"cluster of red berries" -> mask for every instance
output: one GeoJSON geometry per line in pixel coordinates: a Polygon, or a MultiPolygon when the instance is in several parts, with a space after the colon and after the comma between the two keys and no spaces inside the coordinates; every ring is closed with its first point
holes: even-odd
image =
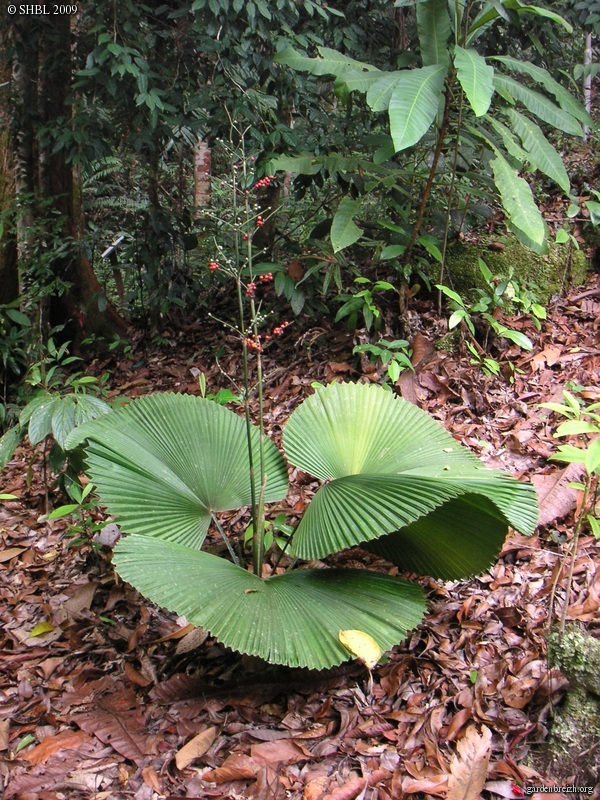
{"type": "Polygon", "coordinates": [[[263,274],[258,277],[259,281],[264,282],[262,283],[267,283],[273,280],[273,275],[270,271],[269,273],[263,274]]]}
{"type": "Polygon", "coordinates": [[[210,271],[215,271],[219,269],[219,265],[218,264],[215,260],[211,260],[209,263],[208,267],[210,271]]]}
{"type": "Polygon", "coordinates": [[[272,183],[273,179],[269,176],[265,176],[256,182],[255,187],[256,188],[263,188],[267,187],[272,183]]]}
{"type": "Polygon", "coordinates": [[[264,225],[264,221],[263,217],[259,215],[256,220],[256,223],[257,227],[261,227],[264,225]]]}
{"type": "Polygon", "coordinates": [[[278,336],[279,336],[283,333],[285,329],[290,323],[288,320],[284,321],[273,329],[273,335],[278,336]]]}
{"type": "Polygon", "coordinates": [[[246,295],[251,298],[255,296],[257,286],[255,282],[251,281],[246,286],[246,295]]]}
{"type": "Polygon", "coordinates": [[[260,342],[252,338],[246,337],[243,341],[244,346],[248,348],[255,351],[262,352],[262,348],[260,342]]]}

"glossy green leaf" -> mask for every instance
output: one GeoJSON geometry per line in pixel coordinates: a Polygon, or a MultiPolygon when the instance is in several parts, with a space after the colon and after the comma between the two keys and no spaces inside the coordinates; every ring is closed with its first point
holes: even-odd
{"type": "Polygon", "coordinates": [[[353,218],[360,208],[361,204],[360,200],[354,200],[349,197],[345,197],[340,202],[333,218],[330,234],[331,241],[334,253],[339,251],[353,244],[361,237],[363,230],[356,225],[353,218]]]}
{"type": "Polygon", "coordinates": [[[523,104],[527,109],[532,114],[553,127],[574,136],[583,136],[583,130],[577,120],[569,113],[565,111],[546,96],[532,89],[508,76],[502,75],[496,72],[494,78],[494,84],[496,88],[510,95],[514,100],[523,104]]]}
{"type": "Polygon", "coordinates": [[[552,460],[556,460],[568,463],[585,463],[585,450],[582,448],[578,448],[572,445],[562,445],[558,448],[556,453],[549,457],[552,460]]]}
{"type": "Polygon", "coordinates": [[[554,435],[558,437],[571,435],[592,434],[600,433],[600,428],[596,425],[594,423],[583,420],[570,420],[559,425],[554,435]]]}
{"type": "Polygon", "coordinates": [[[517,163],[524,165],[531,162],[529,154],[522,148],[515,135],[506,125],[492,116],[488,116],[486,120],[493,128],[496,133],[502,138],[502,142],[509,156],[514,159],[517,163]]]}
{"type": "Polygon", "coordinates": [[[322,164],[311,155],[294,155],[281,154],[270,160],[269,164],[275,171],[279,170],[299,174],[311,175],[316,174],[322,169],[322,164]]]}
{"type": "Polygon", "coordinates": [[[114,550],[114,563],[120,576],[156,603],[186,617],[188,621],[207,630],[227,646],[237,651],[257,656],[272,663],[316,669],[326,669],[349,659],[349,653],[338,640],[339,630],[358,629],[370,632],[384,650],[390,649],[421,621],[426,603],[419,587],[396,578],[366,570],[296,570],[264,580],[214,555],[153,538],[131,535],[121,540],[114,550]]]}
{"type": "Polygon", "coordinates": [[[570,191],[570,181],[565,167],[562,158],[546,137],[540,128],[528,118],[514,109],[507,109],[506,113],[511,122],[512,128],[521,140],[531,162],[535,167],[557,183],[567,195],[570,191]]]}
{"type": "Polygon", "coordinates": [[[60,398],[57,404],[52,417],[52,433],[54,438],[60,447],[64,449],[67,437],[76,426],[75,421],[75,409],[76,405],[73,395],[67,395],[64,397],[60,398]]]}
{"type": "Polygon", "coordinates": [[[444,65],[433,65],[417,69],[405,71],[393,90],[388,109],[391,133],[396,151],[401,151],[417,143],[430,128],[437,114],[442,96],[447,69],[444,65]]]}
{"type": "Polygon", "coordinates": [[[548,71],[526,60],[521,60],[508,56],[490,56],[491,60],[497,61],[503,64],[512,71],[526,74],[543,86],[546,91],[554,96],[563,110],[584,124],[593,127],[595,123],[582,104],[562,85],[553,78],[548,71]]]}
{"type": "MultiPolygon", "coordinates": [[[[546,8],[536,6],[523,3],[518,0],[502,0],[502,4],[505,8],[516,12],[520,14],[525,13],[529,13],[549,19],[565,28],[569,33],[573,33],[573,29],[569,22],[558,14],[546,8]]],[[[468,31],[467,39],[468,43],[484,29],[501,15],[496,4],[490,3],[486,3],[483,8],[473,21],[468,31]]]]}
{"type": "Polygon", "coordinates": [[[590,218],[593,225],[600,226],[600,203],[592,200],[586,200],[585,205],[590,214],[590,218]]]}
{"type": "Polygon", "coordinates": [[[457,71],[457,76],[469,103],[476,116],[482,116],[488,111],[494,91],[494,69],[486,63],[485,59],[472,48],[466,49],[456,45],[454,52],[454,61],[457,71]]]}
{"type": "Polygon", "coordinates": [[[365,93],[387,73],[378,70],[371,72],[361,72],[353,70],[346,70],[341,74],[337,80],[344,85],[349,92],[354,91],[365,93]]]}
{"type": "Polygon", "coordinates": [[[590,475],[594,472],[597,472],[600,468],[600,437],[599,437],[592,440],[588,445],[586,449],[584,463],[587,470],[590,475]]]}
{"type": "Polygon", "coordinates": [[[394,90],[398,84],[407,74],[407,70],[402,70],[384,73],[380,73],[379,77],[369,88],[367,92],[366,99],[367,103],[371,109],[376,112],[385,110],[389,108],[389,104],[394,90]]]}
{"type": "Polygon", "coordinates": [[[12,458],[18,445],[19,445],[24,435],[24,429],[18,424],[7,430],[0,438],[0,469],[3,469],[12,458]]]}
{"type": "Polygon", "coordinates": [[[388,245],[383,248],[380,257],[381,261],[394,259],[398,257],[403,254],[406,250],[406,245],[388,245]]]}
{"type": "Polygon", "coordinates": [[[41,441],[52,432],[53,417],[61,404],[61,399],[59,395],[42,395],[34,399],[24,410],[20,418],[23,423],[29,421],[28,430],[28,434],[31,444],[35,445],[41,441]]]}
{"type": "Polygon", "coordinates": [[[417,27],[422,61],[424,66],[436,65],[440,64],[448,66],[449,60],[448,43],[451,31],[447,0],[423,0],[416,4],[417,27]]]}
{"type": "Polygon", "coordinates": [[[371,72],[377,69],[373,66],[353,59],[327,47],[319,47],[319,57],[311,58],[300,53],[290,46],[275,54],[273,61],[289,66],[298,71],[304,71],[317,76],[332,75],[338,76],[346,70],[371,72]]]}
{"type": "Polygon", "coordinates": [[[503,207],[512,224],[520,230],[536,244],[541,245],[545,242],[546,228],[543,218],[534,200],[529,184],[521,178],[500,153],[496,150],[496,155],[490,162],[493,170],[495,182],[500,194],[503,207]]]}

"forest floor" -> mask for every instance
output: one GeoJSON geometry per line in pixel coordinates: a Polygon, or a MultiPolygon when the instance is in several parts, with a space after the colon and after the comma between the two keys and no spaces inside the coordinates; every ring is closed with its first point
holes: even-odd
{"type": "MultiPolygon", "coordinates": [[[[552,305],[539,333],[524,316],[510,322],[535,340],[532,353],[510,345],[502,357],[512,363],[514,381],[485,375],[469,358],[435,348],[445,324],[427,304],[413,312],[413,372],[403,372],[396,387],[402,396],[430,412],[460,441],[489,464],[535,483],[540,499],[540,528],[532,538],[509,533],[497,563],[481,577],[447,584],[413,576],[429,593],[429,612],[420,626],[376,669],[371,693],[365,670],[354,661],[326,673],[278,668],[232,652],[183,620],[150,604],[112,573],[110,546],[72,545],[67,519],[46,520],[41,460],[28,446],[21,447],[2,477],[2,490],[21,499],[0,504],[0,792],[6,800],[219,798],[269,800],[394,800],[405,797],[514,798],[536,786],[579,782],[591,787],[599,750],[573,751],[573,773],[557,775],[541,756],[555,709],[564,696],[568,681],[546,659],[546,636],[567,603],[567,617],[600,636],[600,542],[586,534],[579,541],[570,596],[564,597],[570,546],[579,493],[567,485],[577,470],[548,460],[556,451],[556,415],[537,404],[560,399],[569,380],[587,388],[581,395],[590,403],[600,390],[600,300],[596,278],[552,305]]],[[[199,321],[176,333],[164,332],[161,347],[138,344],[128,358],[99,360],[88,366],[96,374],[111,370],[111,397],[165,390],[198,394],[198,373],[206,373],[208,391],[229,386],[226,375],[239,376],[239,346],[212,323],[199,321]]],[[[382,379],[353,353],[354,334],[330,326],[293,323],[266,354],[266,424],[276,439],[291,410],[310,392],[313,381],[382,379]]],[[[293,519],[315,492],[315,483],[304,481],[289,493],[285,508],[293,519]]],[[[355,549],[335,557],[337,563],[362,566],[374,557],[355,549]]],[[[243,522],[238,513],[226,521],[237,531],[243,522]]]]}

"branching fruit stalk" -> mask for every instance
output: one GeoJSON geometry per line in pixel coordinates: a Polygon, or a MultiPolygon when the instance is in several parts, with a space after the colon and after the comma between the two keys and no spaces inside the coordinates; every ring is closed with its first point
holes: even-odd
{"type": "MultiPolygon", "coordinates": [[[[252,552],[253,572],[261,577],[264,558],[264,500],[266,484],[265,461],[265,436],[263,414],[263,377],[256,304],[253,295],[249,294],[250,302],[250,326],[254,342],[258,345],[256,349],[259,444],[259,464],[255,463],[252,445],[252,423],[250,411],[250,380],[248,356],[248,348],[245,340],[246,320],[244,309],[244,285],[242,279],[242,263],[246,264],[249,274],[249,285],[254,283],[252,242],[255,214],[249,200],[247,165],[243,133],[241,137],[242,147],[242,169],[244,201],[241,225],[236,225],[234,238],[235,258],[238,269],[236,279],[240,333],[244,340],[243,357],[244,403],[250,478],[252,535],[252,552]],[[241,258],[240,235],[243,226],[246,251],[243,263],[241,258]],[[259,489],[257,494],[257,477],[259,489]]],[[[239,219],[238,202],[238,183],[235,169],[232,169],[234,221],[239,219]]]]}

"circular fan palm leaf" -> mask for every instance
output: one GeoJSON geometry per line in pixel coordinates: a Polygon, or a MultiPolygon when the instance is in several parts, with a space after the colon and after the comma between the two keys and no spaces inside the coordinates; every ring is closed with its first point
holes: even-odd
{"type": "Polygon", "coordinates": [[[349,659],[348,651],[339,641],[339,632],[351,629],[364,631],[374,638],[383,651],[390,649],[421,621],[425,608],[425,601],[420,587],[397,578],[365,570],[341,569],[301,569],[263,579],[217,556],[170,542],[139,535],[129,535],[120,541],[114,552],[114,563],[121,577],[159,605],[184,616],[193,624],[203,627],[228,647],[240,652],[257,656],[271,663],[316,669],[325,669],[349,659]]]}
{"type": "MultiPolygon", "coordinates": [[[[327,482],[320,487],[298,526],[293,539],[293,554],[306,559],[321,558],[342,548],[373,540],[413,524],[450,500],[465,494],[482,496],[491,502],[476,509],[478,522],[502,518],[505,532],[509,524],[524,533],[533,533],[537,520],[536,494],[532,486],[518,482],[502,472],[487,469],[467,450],[461,446],[427,413],[375,385],[353,384],[333,384],[318,390],[293,412],[284,430],[284,449],[291,463],[327,482]]],[[[452,504],[443,516],[451,531],[459,529],[463,522],[462,513],[475,513],[473,504],[452,504]]],[[[488,546],[488,566],[496,551],[497,537],[487,537],[482,527],[482,542],[488,546]]],[[[418,528],[422,535],[426,535],[426,528],[418,528]]]]}
{"type": "Polygon", "coordinates": [[[366,549],[409,571],[443,580],[453,580],[481,573],[491,566],[504,541],[506,534],[506,521],[493,504],[484,497],[468,494],[451,500],[424,517],[400,530],[364,544],[366,549]],[[459,518],[462,524],[455,524],[459,518]]]}
{"type": "MultiPolygon", "coordinates": [[[[77,428],[67,443],[72,447],[87,438],[87,461],[90,475],[109,511],[117,517],[125,531],[159,537],[195,547],[201,546],[213,513],[248,506],[251,502],[250,472],[245,420],[227,409],[201,397],[164,393],[139,398],[101,418],[77,428]]],[[[271,441],[265,439],[264,445],[266,474],[265,501],[270,502],[284,499],[288,489],[287,470],[281,455],[271,441]]],[[[251,431],[256,493],[260,486],[259,463],[259,430],[253,427],[251,431]]]]}

